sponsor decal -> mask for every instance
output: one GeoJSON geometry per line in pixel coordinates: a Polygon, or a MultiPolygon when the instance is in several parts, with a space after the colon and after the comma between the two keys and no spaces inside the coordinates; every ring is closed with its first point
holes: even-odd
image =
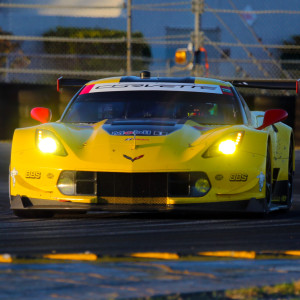
{"type": "Polygon", "coordinates": [[[32,171],[28,170],[27,172],[26,170],[25,178],[36,179],[40,179],[41,177],[41,172],[39,171],[32,171]]]}
{"type": "MultiPolygon", "coordinates": [[[[168,135],[168,132],[160,131],[155,131],[149,130],[145,129],[147,130],[137,130],[131,131],[133,130],[121,131],[113,131],[112,130],[111,135],[120,136],[134,135],[134,136],[138,135],[151,136],[164,136],[168,135]]],[[[145,139],[135,139],[138,140],[147,140],[145,139]]],[[[129,138],[125,140],[132,140],[129,138]]]]}
{"type": "Polygon", "coordinates": [[[123,155],[123,157],[133,162],[144,157],[144,155],[141,155],[137,157],[133,158],[130,157],[126,155],[123,155]]]}
{"type": "MultiPolygon", "coordinates": [[[[144,90],[159,90],[176,91],[199,92],[207,93],[222,94],[222,92],[219,85],[202,84],[182,83],[147,83],[131,82],[126,83],[122,83],[100,84],[96,84],[87,92],[91,93],[104,91],[103,92],[115,91],[144,90]]],[[[82,90],[81,94],[82,93],[86,93],[87,90],[82,90]]]]}
{"type": "Polygon", "coordinates": [[[164,136],[169,134],[167,132],[159,131],[154,131],[153,134],[155,136],[164,136]]]}
{"type": "Polygon", "coordinates": [[[223,94],[224,94],[228,95],[233,96],[233,93],[230,87],[222,86],[220,86],[221,89],[223,94]]]}
{"type": "Polygon", "coordinates": [[[16,180],[15,176],[19,175],[18,174],[18,171],[14,168],[10,173],[11,178],[12,176],[13,183],[13,187],[15,187],[16,180]]]}
{"type": "Polygon", "coordinates": [[[132,137],[134,138],[128,138],[124,140],[126,141],[130,141],[134,140],[139,141],[149,141],[149,139],[144,139],[138,138],[132,137]]]}
{"type": "Polygon", "coordinates": [[[259,180],[259,191],[261,192],[263,188],[265,179],[265,176],[262,171],[256,178],[260,179],[259,180]]]}
{"type": "Polygon", "coordinates": [[[54,178],[54,174],[50,173],[48,173],[47,176],[48,179],[53,179],[54,178]]]}
{"type": "Polygon", "coordinates": [[[87,85],[81,90],[80,95],[89,93],[94,86],[95,85],[87,85]]]}
{"type": "Polygon", "coordinates": [[[131,124],[126,124],[126,122],[122,122],[122,124],[104,124],[103,127],[104,130],[111,135],[118,136],[124,136],[131,137],[135,135],[138,136],[152,136],[166,136],[173,132],[182,128],[184,124],[177,124],[177,121],[168,121],[165,123],[163,122],[162,124],[154,122],[149,124],[145,120],[145,125],[143,121],[139,125],[131,124]]]}
{"type": "Polygon", "coordinates": [[[133,130],[128,130],[126,131],[115,131],[111,132],[111,135],[121,136],[132,135],[151,135],[151,130],[137,130],[131,131],[133,130]]]}
{"type": "Polygon", "coordinates": [[[219,181],[224,179],[222,178],[224,178],[222,174],[217,174],[215,177],[216,181],[217,179],[219,181]]]}
{"type": "Polygon", "coordinates": [[[229,180],[232,181],[244,182],[247,181],[248,177],[248,174],[238,173],[233,173],[235,174],[231,174],[229,180]]]}

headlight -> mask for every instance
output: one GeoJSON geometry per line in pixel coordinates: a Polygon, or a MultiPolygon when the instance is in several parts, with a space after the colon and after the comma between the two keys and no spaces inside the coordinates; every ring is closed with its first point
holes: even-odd
{"type": "Polygon", "coordinates": [[[41,151],[45,153],[53,153],[57,150],[58,146],[55,140],[56,139],[54,139],[50,137],[45,137],[47,138],[41,138],[39,141],[38,146],[41,151]]]}
{"type": "Polygon", "coordinates": [[[244,130],[239,132],[235,132],[218,141],[214,144],[204,153],[203,157],[206,158],[218,156],[223,155],[231,155],[235,153],[238,147],[239,147],[244,134],[244,130]]]}
{"type": "Polygon", "coordinates": [[[37,130],[36,133],[36,143],[37,147],[40,151],[44,153],[48,153],[62,156],[66,156],[68,154],[67,153],[63,146],[52,132],[47,130],[37,130]]]}
{"type": "Polygon", "coordinates": [[[233,154],[235,152],[236,148],[236,143],[234,141],[230,140],[228,140],[221,142],[219,145],[218,150],[224,154],[233,154]]]}

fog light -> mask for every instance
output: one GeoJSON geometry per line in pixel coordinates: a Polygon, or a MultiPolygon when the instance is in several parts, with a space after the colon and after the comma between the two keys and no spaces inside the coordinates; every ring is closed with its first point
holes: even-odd
{"type": "Polygon", "coordinates": [[[199,179],[198,179],[195,184],[195,188],[198,192],[202,193],[206,193],[208,192],[210,188],[210,184],[208,180],[203,178],[199,179]]]}
{"type": "Polygon", "coordinates": [[[73,171],[63,171],[60,175],[57,185],[60,192],[65,195],[75,195],[75,172],[73,171]]]}
{"type": "Polygon", "coordinates": [[[200,178],[195,181],[194,186],[191,187],[192,196],[197,197],[201,197],[207,194],[209,191],[211,187],[210,183],[208,179],[209,178],[200,178]]]}

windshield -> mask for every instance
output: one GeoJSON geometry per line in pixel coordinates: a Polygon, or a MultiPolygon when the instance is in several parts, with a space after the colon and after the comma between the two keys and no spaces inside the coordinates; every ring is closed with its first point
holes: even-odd
{"type": "Polygon", "coordinates": [[[239,104],[235,97],[231,95],[193,92],[153,91],[122,91],[118,92],[106,92],[92,93],[79,95],[68,109],[61,121],[68,123],[93,123],[108,119],[191,119],[202,124],[238,124],[242,123],[242,119],[239,104]]]}

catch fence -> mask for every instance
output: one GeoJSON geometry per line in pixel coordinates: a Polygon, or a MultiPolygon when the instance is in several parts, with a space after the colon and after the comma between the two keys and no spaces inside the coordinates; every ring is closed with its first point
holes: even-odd
{"type": "Polygon", "coordinates": [[[214,1],[193,0],[189,1],[159,1],[131,0],[131,15],[128,14],[128,3],[121,0],[101,1],[86,1],[85,6],[75,5],[65,5],[63,1],[46,1],[46,5],[33,0],[31,4],[15,0],[0,1],[0,82],[52,84],[58,76],[79,77],[89,79],[134,74],[138,74],[140,70],[147,69],[157,76],[186,76],[196,74],[193,64],[181,66],[175,64],[174,55],[177,48],[191,48],[194,34],[199,34],[201,49],[200,75],[226,79],[261,78],[274,79],[294,79],[300,77],[300,37],[299,24],[300,10],[294,10],[296,1],[285,2],[278,0],[272,1],[273,9],[269,8],[267,1],[253,0],[249,6],[236,0],[214,1]],[[128,72],[128,37],[127,32],[129,15],[132,19],[131,52],[130,59],[132,69],[128,72]],[[200,15],[200,27],[195,29],[195,5],[202,5],[199,9],[200,15]],[[106,4],[94,5],[98,2],[106,4]]]}

